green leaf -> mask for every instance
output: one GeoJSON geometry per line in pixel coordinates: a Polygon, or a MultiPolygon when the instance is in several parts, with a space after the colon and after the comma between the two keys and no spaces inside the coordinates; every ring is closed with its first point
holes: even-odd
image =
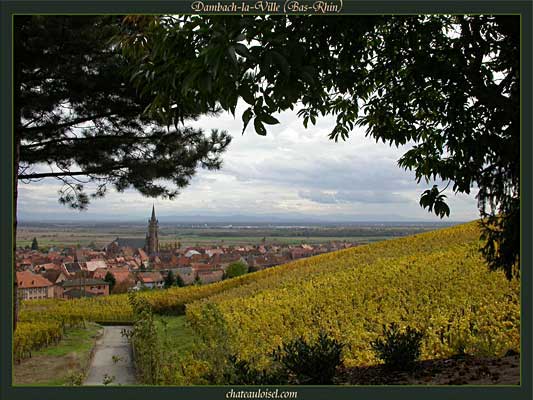
{"type": "Polygon", "coordinates": [[[273,110],[277,109],[276,108],[276,105],[271,96],[265,94],[263,97],[264,101],[269,108],[273,110]]]}
{"type": "Polygon", "coordinates": [[[244,101],[250,105],[254,105],[255,101],[254,92],[251,87],[247,86],[241,85],[238,90],[238,94],[241,96],[244,101]]]}
{"type": "Polygon", "coordinates": [[[237,59],[236,55],[235,48],[234,46],[230,46],[228,49],[228,53],[230,57],[230,58],[234,64],[235,65],[237,65],[237,59]]]}
{"type": "Polygon", "coordinates": [[[290,74],[290,66],[287,60],[284,56],[279,53],[275,51],[271,51],[272,56],[273,58],[279,66],[283,74],[288,77],[290,74]]]}
{"type": "Polygon", "coordinates": [[[254,120],[254,126],[257,134],[261,135],[262,136],[266,136],[267,132],[263,124],[259,118],[260,117],[256,117],[254,120]]]}
{"type": "Polygon", "coordinates": [[[264,114],[261,116],[261,120],[266,124],[271,125],[279,124],[281,122],[274,117],[268,114],[264,114]]]}
{"type": "Polygon", "coordinates": [[[303,71],[300,75],[303,81],[304,81],[312,85],[314,84],[314,79],[312,75],[307,72],[303,71]]]}
{"type": "Polygon", "coordinates": [[[263,57],[261,61],[261,69],[264,74],[268,74],[270,67],[272,63],[272,51],[266,51],[263,56],[263,57]]]}
{"type": "Polygon", "coordinates": [[[182,87],[182,93],[184,93],[192,86],[194,81],[200,73],[200,70],[196,70],[191,73],[183,80],[182,87]]]}
{"type": "Polygon", "coordinates": [[[243,123],[244,123],[242,134],[244,134],[245,131],[249,122],[253,116],[253,112],[250,107],[249,109],[245,110],[242,116],[243,123]]]}
{"type": "Polygon", "coordinates": [[[235,52],[239,55],[245,58],[250,58],[251,55],[247,47],[244,45],[240,43],[236,43],[234,46],[235,52]]]}

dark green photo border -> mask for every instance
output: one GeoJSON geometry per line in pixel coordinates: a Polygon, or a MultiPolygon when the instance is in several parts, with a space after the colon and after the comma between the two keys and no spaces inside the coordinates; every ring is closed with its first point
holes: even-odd
{"type": "MultiPolygon", "coordinates": [[[[227,391],[231,388],[237,391],[239,387],[220,386],[198,387],[44,387],[13,387],[11,382],[12,372],[12,328],[12,279],[13,213],[12,178],[13,174],[12,137],[12,17],[16,14],[139,14],[190,13],[192,0],[154,1],[99,0],[95,1],[63,0],[0,1],[0,128],[0,280],[1,284],[0,331],[0,400],[93,399],[113,398],[126,400],[145,399],[148,395],[155,400],[180,399],[225,399],[227,391]]],[[[522,33],[521,106],[522,125],[521,138],[521,212],[522,216],[521,235],[522,290],[521,295],[521,386],[392,386],[312,387],[299,386],[285,387],[281,390],[297,391],[299,399],[426,399],[439,400],[443,399],[524,400],[533,398],[532,383],[533,378],[532,359],[532,267],[533,263],[532,208],[533,201],[532,134],[532,8],[532,0],[510,1],[483,0],[447,1],[443,0],[405,1],[370,1],[344,0],[342,14],[419,14],[423,13],[456,14],[513,14],[521,16],[522,33]]],[[[249,2],[254,0],[238,0],[249,2]]]]}

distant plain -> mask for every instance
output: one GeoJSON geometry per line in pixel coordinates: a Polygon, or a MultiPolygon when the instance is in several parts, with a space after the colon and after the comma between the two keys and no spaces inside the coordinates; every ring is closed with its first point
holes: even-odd
{"type": "MultiPolygon", "coordinates": [[[[183,247],[194,246],[243,245],[257,245],[262,243],[276,245],[318,244],[339,241],[363,244],[420,233],[454,225],[454,223],[401,222],[395,223],[376,222],[346,224],[249,224],[212,224],[206,223],[160,224],[159,237],[162,247],[178,245],[183,247]]],[[[121,222],[81,223],[24,222],[19,225],[17,233],[17,247],[24,247],[30,245],[33,238],[37,238],[40,247],[85,246],[103,247],[118,237],[129,238],[145,238],[147,228],[145,224],[121,222]]]]}

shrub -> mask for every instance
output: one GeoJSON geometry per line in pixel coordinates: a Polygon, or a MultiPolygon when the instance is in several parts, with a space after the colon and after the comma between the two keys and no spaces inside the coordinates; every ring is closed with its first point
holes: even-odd
{"type": "Polygon", "coordinates": [[[224,383],[230,385],[279,385],[288,383],[288,377],[284,370],[277,368],[274,366],[269,370],[254,368],[251,363],[245,360],[238,360],[234,354],[228,357],[228,368],[224,375],[224,383]]]}
{"type": "Polygon", "coordinates": [[[177,274],[176,279],[175,285],[179,287],[184,287],[185,285],[185,283],[182,278],[179,274],[177,274]]]}
{"type": "Polygon", "coordinates": [[[129,301],[132,307],[134,316],[134,324],[132,330],[123,330],[122,334],[128,338],[132,344],[136,368],[140,378],[143,383],[152,384],[157,384],[159,375],[160,359],[159,349],[155,346],[157,339],[157,334],[152,309],[147,300],[132,293],[129,293],[129,301]]]}
{"type": "Polygon", "coordinates": [[[380,338],[371,343],[371,347],[379,358],[384,362],[386,366],[392,369],[407,370],[412,369],[415,362],[420,357],[423,334],[415,329],[408,326],[402,333],[396,323],[391,323],[389,327],[384,326],[383,331],[384,339],[380,338]]]}
{"type": "Polygon", "coordinates": [[[332,338],[322,331],[319,335],[316,341],[310,343],[301,337],[276,350],[273,355],[275,360],[280,363],[290,376],[290,378],[295,380],[297,384],[332,384],[336,373],[337,368],[341,365],[341,354],[343,345],[332,338]]]}
{"type": "Polygon", "coordinates": [[[83,382],[85,378],[84,372],[72,371],[73,370],[69,371],[65,379],[65,385],[70,386],[79,386],[83,385],[83,382]]]}
{"type": "Polygon", "coordinates": [[[196,335],[198,342],[194,350],[194,356],[199,360],[206,363],[209,367],[203,378],[211,384],[225,384],[227,379],[228,363],[231,354],[233,354],[228,340],[229,334],[228,326],[216,304],[208,303],[202,310],[202,317],[201,324],[197,325],[193,324],[191,325],[196,335]]]}
{"type": "Polygon", "coordinates": [[[237,277],[245,274],[249,271],[248,265],[241,261],[236,261],[238,262],[231,263],[228,267],[225,273],[225,278],[228,279],[237,277]]]}

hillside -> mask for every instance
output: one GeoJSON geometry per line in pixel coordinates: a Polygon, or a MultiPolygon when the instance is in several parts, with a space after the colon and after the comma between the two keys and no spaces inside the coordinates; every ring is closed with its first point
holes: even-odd
{"type": "Polygon", "coordinates": [[[379,363],[370,347],[370,342],[380,336],[384,325],[394,322],[419,329],[425,333],[421,359],[436,359],[462,353],[484,356],[501,356],[511,349],[519,352],[520,342],[520,323],[519,282],[506,280],[501,272],[489,272],[478,251],[479,233],[476,222],[395,240],[366,245],[295,262],[268,270],[269,274],[251,282],[187,305],[187,319],[197,334],[213,352],[222,349],[258,366],[268,366],[269,354],[280,345],[298,337],[313,338],[322,330],[344,344],[343,357],[346,366],[359,366],[379,363]]]}

